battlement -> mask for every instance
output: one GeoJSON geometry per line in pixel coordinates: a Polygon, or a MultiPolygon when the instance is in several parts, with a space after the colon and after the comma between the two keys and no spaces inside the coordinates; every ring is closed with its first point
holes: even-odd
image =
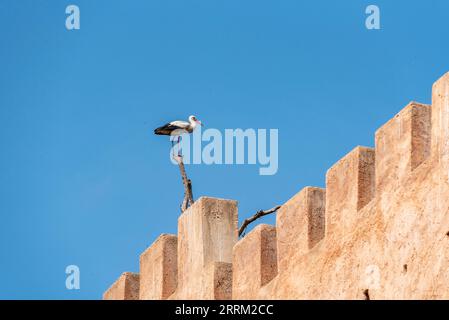
{"type": "Polygon", "coordinates": [[[125,273],[105,292],[104,299],[364,299],[368,292],[371,299],[449,299],[449,134],[449,72],[432,85],[432,106],[412,102],[375,132],[375,148],[357,147],[332,166],[326,173],[326,188],[306,187],[285,203],[276,214],[276,226],[260,224],[238,241],[237,228],[237,201],[202,197],[178,218],[178,235],[161,235],[140,257],[140,275],[125,273]]]}

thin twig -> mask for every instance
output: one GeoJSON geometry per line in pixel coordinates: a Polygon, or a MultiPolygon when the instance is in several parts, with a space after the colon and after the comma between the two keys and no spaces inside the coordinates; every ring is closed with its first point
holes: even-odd
{"type": "Polygon", "coordinates": [[[182,156],[177,156],[179,157],[175,157],[175,158],[178,163],[184,187],[184,196],[183,201],[181,205],[181,212],[184,212],[190,206],[194,203],[192,188],[192,184],[190,179],[188,179],[185,169],[184,162],[183,164],[182,156]]]}
{"type": "Polygon", "coordinates": [[[239,229],[238,233],[239,237],[243,234],[248,225],[258,219],[264,216],[275,212],[280,208],[281,208],[281,205],[279,205],[269,210],[260,210],[255,214],[252,217],[245,219],[243,223],[239,229]]]}

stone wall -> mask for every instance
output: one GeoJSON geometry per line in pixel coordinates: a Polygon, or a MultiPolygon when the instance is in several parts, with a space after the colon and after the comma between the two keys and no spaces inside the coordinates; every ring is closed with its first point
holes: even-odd
{"type": "Polygon", "coordinates": [[[357,147],[331,167],[326,174],[326,189],[306,187],[285,203],[277,213],[276,227],[262,224],[238,241],[237,232],[237,205],[235,201],[202,197],[180,217],[178,223],[178,235],[162,235],[140,256],[140,277],[126,273],[119,278],[104,295],[105,299],[269,299],[449,299],[449,72],[432,85],[432,106],[412,102],[375,133],[375,148],[357,147]]]}

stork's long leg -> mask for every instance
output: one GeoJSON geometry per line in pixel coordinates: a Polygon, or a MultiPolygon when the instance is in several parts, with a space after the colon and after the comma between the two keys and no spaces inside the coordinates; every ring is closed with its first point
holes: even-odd
{"type": "Polygon", "coordinates": [[[180,142],[181,140],[181,136],[178,136],[178,143],[177,141],[178,147],[178,157],[181,157],[182,155],[180,142]]]}

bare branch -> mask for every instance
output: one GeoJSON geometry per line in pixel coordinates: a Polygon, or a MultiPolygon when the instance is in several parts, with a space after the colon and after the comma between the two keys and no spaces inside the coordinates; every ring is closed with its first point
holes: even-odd
{"type": "Polygon", "coordinates": [[[187,180],[188,186],[188,194],[190,205],[190,206],[194,203],[192,187],[192,184],[190,179],[187,180]]]}
{"type": "Polygon", "coordinates": [[[275,212],[280,208],[281,208],[281,205],[279,205],[269,210],[260,210],[255,214],[249,218],[245,219],[244,221],[240,227],[238,233],[239,237],[243,234],[248,225],[258,219],[264,216],[275,212]]]}
{"type": "Polygon", "coordinates": [[[181,212],[183,212],[194,203],[192,188],[192,184],[190,179],[188,179],[185,169],[184,162],[183,164],[182,156],[181,156],[174,157],[178,163],[184,187],[184,196],[183,201],[181,205],[181,212]]]}

